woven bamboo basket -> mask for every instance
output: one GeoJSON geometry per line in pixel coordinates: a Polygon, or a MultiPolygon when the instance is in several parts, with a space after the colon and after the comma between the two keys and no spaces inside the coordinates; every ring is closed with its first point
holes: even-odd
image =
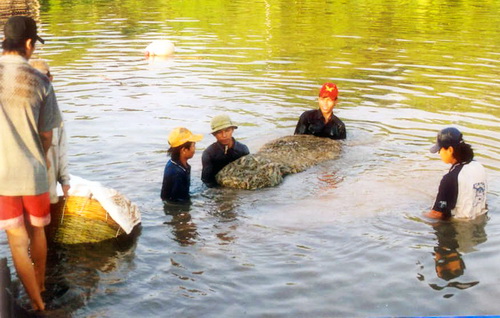
{"type": "Polygon", "coordinates": [[[95,243],[114,238],[125,233],[121,227],[115,222],[97,200],[87,197],[71,196],[66,199],[60,198],[59,203],[52,208],[51,215],[51,222],[47,229],[47,239],[56,243],[67,244],[95,243]]]}

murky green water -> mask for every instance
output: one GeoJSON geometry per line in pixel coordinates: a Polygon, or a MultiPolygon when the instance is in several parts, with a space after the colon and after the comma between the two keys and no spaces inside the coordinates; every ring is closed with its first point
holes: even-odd
{"type": "MultiPolygon", "coordinates": [[[[500,211],[499,107],[500,95],[500,4],[497,0],[329,1],[43,1],[40,16],[45,45],[38,48],[38,55],[51,63],[55,89],[68,126],[71,173],[119,190],[137,203],[143,214],[143,229],[136,243],[124,246],[99,246],[94,249],[70,249],[59,254],[48,279],[65,282],[71,289],[60,300],[53,316],[96,317],[263,317],[323,317],[500,314],[498,303],[500,211]],[[226,112],[241,125],[234,136],[255,151],[268,140],[292,133],[299,114],[316,106],[317,89],[325,81],[335,81],[340,89],[340,102],[335,112],[347,124],[348,136],[340,158],[287,178],[279,187],[254,191],[207,189],[201,185],[201,151],[214,141],[208,131],[211,117],[226,112]],[[488,172],[490,219],[467,223],[428,224],[420,215],[432,205],[440,178],[448,167],[427,151],[438,130],[451,124],[461,129],[488,172]],[[181,124],[205,136],[191,162],[194,205],[182,214],[164,210],[159,197],[169,130],[181,124]],[[175,57],[163,60],[145,60],[141,51],[154,39],[169,39],[177,45],[175,57]],[[438,277],[438,256],[449,250],[457,253],[465,267],[458,277],[438,277]]],[[[10,255],[4,233],[0,235],[0,253],[10,255]]]]}

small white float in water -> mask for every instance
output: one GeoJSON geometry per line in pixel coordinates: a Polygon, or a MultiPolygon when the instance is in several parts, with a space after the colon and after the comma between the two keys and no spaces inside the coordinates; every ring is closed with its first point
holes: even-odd
{"type": "Polygon", "coordinates": [[[158,56],[168,56],[173,54],[175,50],[175,46],[171,41],[167,40],[155,40],[147,46],[145,50],[145,54],[147,57],[158,56]]]}

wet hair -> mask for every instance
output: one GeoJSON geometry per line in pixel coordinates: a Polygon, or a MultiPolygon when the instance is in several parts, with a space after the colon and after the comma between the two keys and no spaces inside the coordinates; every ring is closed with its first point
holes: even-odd
{"type": "Polygon", "coordinates": [[[167,151],[173,161],[179,161],[180,157],[181,150],[184,148],[185,148],[189,149],[193,143],[194,142],[188,142],[176,147],[170,147],[167,151]]]}
{"type": "Polygon", "coordinates": [[[457,146],[453,146],[454,151],[453,152],[453,156],[457,161],[459,163],[467,163],[473,160],[474,156],[474,153],[472,148],[471,145],[464,142],[460,142],[457,146]]]}
{"type": "MultiPolygon", "coordinates": [[[[2,49],[6,52],[16,52],[22,56],[26,56],[26,40],[28,39],[17,39],[7,38],[3,40],[2,45],[2,49]]],[[[36,39],[31,39],[32,41],[31,42],[34,47],[35,43],[36,39]]]]}

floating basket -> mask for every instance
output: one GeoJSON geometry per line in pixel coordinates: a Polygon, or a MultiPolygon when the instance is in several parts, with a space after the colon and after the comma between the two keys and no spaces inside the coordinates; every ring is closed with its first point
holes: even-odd
{"type": "Polygon", "coordinates": [[[87,197],[71,196],[66,199],[60,198],[59,203],[53,206],[51,213],[51,222],[47,229],[47,236],[48,240],[58,243],[67,244],[94,243],[118,237],[120,234],[124,234],[123,230],[110,216],[97,200],[87,197]]]}

